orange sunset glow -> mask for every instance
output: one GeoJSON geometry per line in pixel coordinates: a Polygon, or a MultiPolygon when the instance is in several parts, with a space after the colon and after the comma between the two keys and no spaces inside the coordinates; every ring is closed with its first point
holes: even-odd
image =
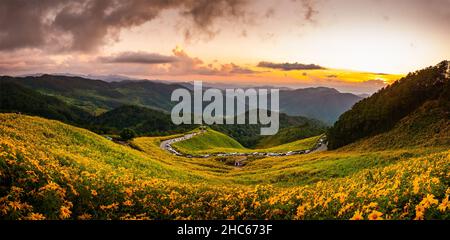
{"type": "MultiPolygon", "coordinates": [[[[0,39],[0,70],[3,75],[23,75],[43,73],[66,73],[82,75],[118,75],[136,79],[179,81],[201,80],[220,83],[253,84],[293,87],[328,86],[343,91],[359,93],[371,93],[403,76],[407,73],[450,57],[449,0],[420,1],[324,0],[310,0],[258,1],[242,0],[234,1],[222,0],[207,4],[202,1],[174,1],[169,3],[146,1],[127,2],[115,1],[105,4],[100,1],[62,2],[56,5],[43,1],[39,9],[35,9],[32,2],[14,12],[15,22],[2,21],[0,39]],[[273,67],[261,66],[261,62],[277,64],[273,67]],[[311,70],[308,65],[320,66],[311,70]]],[[[8,15],[16,8],[13,0],[11,4],[1,4],[0,9],[8,15]]]]}
{"type": "Polygon", "coordinates": [[[160,236],[164,239],[286,239],[310,236],[335,238],[339,235],[360,237],[372,233],[392,237],[396,234],[407,240],[409,235],[449,232],[444,225],[450,218],[450,0],[0,0],[0,222],[3,232],[16,236],[27,234],[34,240],[40,232],[44,236],[72,236],[105,238],[105,234],[123,235],[127,239],[160,236]],[[413,220],[434,220],[427,224],[416,223],[412,232],[403,227],[413,220]],[[363,224],[340,224],[350,220],[363,220],[363,224]],[[381,231],[384,224],[392,226],[388,234],[381,231]],[[364,220],[388,220],[383,223],[372,224],[364,220]],[[17,232],[10,228],[20,221],[17,232]],[[45,220],[36,225],[31,220],[45,220]]]}

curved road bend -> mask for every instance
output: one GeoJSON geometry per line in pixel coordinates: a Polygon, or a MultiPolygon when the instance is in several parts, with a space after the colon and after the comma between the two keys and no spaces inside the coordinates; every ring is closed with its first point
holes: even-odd
{"type": "Polygon", "coordinates": [[[297,151],[292,151],[281,153],[260,152],[248,153],[223,153],[211,154],[207,155],[193,156],[186,154],[181,153],[176,150],[172,147],[172,144],[178,142],[187,140],[192,138],[205,132],[205,130],[200,130],[202,131],[187,134],[181,137],[171,139],[160,142],[160,148],[173,154],[178,156],[206,158],[216,156],[222,157],[231,156],[268,156],[272,157],[283,156],[287,156],[305,154],[327,151],[327,146],[325,138],[320,138],[317,144],[312,149],[297,151]]]}

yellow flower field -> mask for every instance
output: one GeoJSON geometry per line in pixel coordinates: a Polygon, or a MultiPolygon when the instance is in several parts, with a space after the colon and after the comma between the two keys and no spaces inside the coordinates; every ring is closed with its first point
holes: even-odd
{"type": "Polygon", "coordinates": [[[0,114],[0,219],[77,219],[81,220],[98,219],[343,219],[347,220],[416,219],[450,219],[450,151],[448,147],[438,148],[389,150],[370,153],[364,152],[336,151],[299,156],[257,159],[241,169],[226,165],[214,159],[189,159],[170,155],[158,148],[159,138],[139,138],[133,141],[135,149],[116,144],[88,131],[45,119],[13,114],[0,114]]]}

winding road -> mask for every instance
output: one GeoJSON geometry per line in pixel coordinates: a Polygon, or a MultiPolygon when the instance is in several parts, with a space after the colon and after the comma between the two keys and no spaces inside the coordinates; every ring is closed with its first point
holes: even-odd
{"type": "Polygon", "coordinates": [[[191,158],[193,157],[202,158],[216,157],[237,156],[262,156],[273,157],[288,156],[313,153],[327,151],[327,145],[325,137],[320,138],[317,143],[312,149],[296,151],[292,151],[281,153],[277,152],[270,153],[272,152],[264,152],[242,153],[221,153],[202,155],[198,155],[194,156],[187,154],[181,153],[172,147],[172,144],[190,139],[198,135],[202,134],[206,132],[206,130],[200,130],[202,131],[187,134],[181,137],[165,140],[160,143],[160,148],[175,155],[180,156],[191,158]]]}
{"type": "Polygon", "coordinates": [[[187,140],[193,137],[203,133],[206,131],[204,130],[200,130],[202,131],[187,134],[181,137],[171,139],[167,140],[161,142],[160,147],[162,149],[167,151],[171,153],[179,156],[183,156],[185,154],[180,153],[174,149],[171,145],[172,144],[178,142],[187,140]]]}

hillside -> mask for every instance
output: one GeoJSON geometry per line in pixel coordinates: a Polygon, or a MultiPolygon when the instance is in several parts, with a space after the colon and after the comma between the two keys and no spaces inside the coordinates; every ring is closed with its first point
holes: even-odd
{"type": "Polygon", "coordinates": [[[184,132],[195,128],[189,125],[177,126],[172,123],[170,116],[166,113],[144,107],[134,106],[121,106],[117,108],[99,115],[100,116],[94,116],[87,112],[77,107],[67,103],[55,97],[42,94],[20,84],[14,82],[4,81],[0,81],[0,112],[7,113],[15,112],[52,119],[59,120],[66,123],[73,124],[104,134],[119,134],[123,129],[128,128],[132,129],[140,135],[166,135],[179,132],[184,132]]]}
{"type": "MultiPolygon", "coordinates": [[[[18,112],[57,120],[83,127],[102,134],[111,134],[116,135],[126,128],[132,129],[139,135],[165,135],[184,132],[194,129],[196,125],[174,125],[169,114],[161,111],[134,105],[124,105],[95,116],[75,106],[71,103],[67,103],[56,97],[42,94],[19,83],[7,81],[0,81],[1,101],[0,112],[18,112]]],[[[280,120],[281,129],[290,128],[294,134],[288,136],[285,134],[276,135],[277,141],[266,141],[265,147],[273,146],[290,142],[296,140],[321,134],[325,131],[325,125],[318,121],[301,117],[291,117],[281,113],[280,120]]],[[[221,125],[212,127],[231,135],[244,145],[249,146],[254,146],[265,139],[259,136],[261,125],[221,125]]],[[[91,84],[88,80],[84,80],[75,85],[69,85],[72,87],[85,86],[87,81],[87,85],[91,84]]],[[[71,91],[63,87],[57,88],[62,91],[71,91]]],[[[97,83],[99,88],[103,86],[101,81],[97,83]]]]}
{"type": "Polygon", "coordinates": [[[391,129],[396,128],[401,137],[406,135],[400,129],[407,131],[411,131],[410,135],[415,137],[410,140],[405,138],[401,141],[409,141],[411,145],[420,141],[425,142],[436,137],[437,134],[445,139],[439,141],[445,142],[449,135],[448,130],[449,121],[448,114],[450,110],[450,80],[446,75],[448,61],[444,61],[436,66],[428,68],[412,73],[363,100],[354,105],[352,109],[343,114],[330,130],[328,134],[329,143],[329,147],[334,149],[354,142],[360,139],[369,137],[390,131],[391,129]],[[438,127],[430,131],[429,128],[431,127],[438,127]],[[418,141],[417,137],[425,137],[418,141]]]}
{"type": "Polygon", "coordinates": [[[278,146],[284,144],[290,143],[298,140],[308,138],[314,136],[320,135],[320,134],[324,133],[325,129],[321,132],[310,128],[307,126],[297,126],[293,127],[287,127],[280,130],[277,134],[270,136],[263,137],[254,148],[268,148],[278,146]]]}
{"type": "MultiPolygon", "coordinates": [[[[43,94],[57,97],[67,103],[89,112],[95,116],[123,105],[133,105],[155,109],[170,112],[175,103],[170,101],[170,97],[173,90],[180,88],[192,89],[192,84],[177,84],[165,83],[157,81],[134,81],[128,80],[117,82],[108,82],[73,76],[61,76],[45,74],[41,76],[17,77],[10,77],[6,76],[0,77],[0,81],[14,82],[37,91],[43,94]]],[[[339,115],[349,109],[353,104],[362,99],[361,97],[351,94],[345,93],[341,93],[336,90],[331,88],[320,87],[292,90],[280,89],[280,111],[292,116],[302,116],[313,119],[317,119],[330,125],[336,121],[339,115]]]]}
{"type": "Polygon", "coordinates": [[[348,219],[356,217],[366,219],[448,219],[448,192],[450,151],[424,149],[369,152],[331,152],[288,157],[255,159],[239,170],[214,159],[183,158],[170,155],[159,148],[159,142],[164,138],[138,138],[132,142],[140,151],[116,144],[90,132],[55,121],[15,114],[0,114],[0,219],[312,219],[348,219]]]}
{"type": "Polygon", "coordinates": [[[355,149],[369,151],[388,149],[398,149],[412,147],[420,147],[424,148],[429,147],[450,147],[450,105],[444,106],[442,101],[427,101],[416,110],[400,120],[391,130],[374,136],[369,138],[365,138],[353,144],[344,147],[344,149],[355,149]]]}
{"type": "Polygon", "coordinates": [[[323,134],[326,130],[326,125],[320,121],[299,116],[289,116],[286,114],[281,113],[279,116],[279,131],[277,134],[270,136],[260,136],[260,129],[265,125],[258,124],[226,125],[213,125],[210,127],[235,139],[247,148],[265,148],[287,143],[302,139],[311,137],[323,134]]]}
{"type": "Polygon", "coordinates": [[[340,115],[351,108],[356,103],[362,99],[362,97],[348,93],[342,93],[332,88],[319,87],[315,88],[309,88],[293,90],[288,90],[280,91],[280,111],[292,116],[304,116],[310,118],[317,119],[331,125],[338,119],[340,115]]]}
{"type": "Polygon", "coordinates": [[[74,124],[84,124],[90,119],[90,114],[76,107],[71,106],[60,100],[54,97],[44,95],[12,82],[6,82],[0,81],[0,112],[19,112],[31,115],[41,116],[44,117],[74,124]]]}
{"type": "Polygon", "coordinates": [[[196,127],[193,125],[176,125],[172,123],[170,115],[163,112],[144,107],[134,106],[129,106],[122,106],[95,117],[92,123],[99,131],[109,133],[117,133],[126,128],[132,129],[139,135],[166,135],[175,133],[184,132],[191,130],[196,127]]]}
{"type": "MultiPolygon", "coordinates": [[[[121,129],[128,128],[132,129],[140,135],[165,135],[190,131],[199,125],[173,125],[170,115],[163,112],[143,107],[133,106],[123,106],[101,114],[93,119],[91,129],[95,129],[96,132],[113,133],[120,132],[121,129]]],[[[325,132],[326,128],[324,124],[316,120],[299,117],[293,117],[282,114],[280,116],[280,132],[276,135],[264,137],[260,136],[260,128],[263,126],[259,124],[253,125],[248,124],[242,125],[216,125],[210,126],[214,129],[229,135],[234,138],[241,144],[248,147],[252,147],[256,145],[265,148],[287,143],[297,140],[319,135],[325,132]]]]}
{"type": "Polygon", "coordinates": [[[208,152],[208,150],[220,151],[227,152],[231,152],[245,149],[241,144],[232,138],[222,133],[209,129],[205,133],[188,140],[176,143],[173,146],[180,151],[186,153],[195,154],[208,152]]]}
{"type": "Polygon", "coordinates": [[[290,142],[274,145],[270,147],[248,148],[244,147],[238,142],[232,138],[224,134],[207,128],[206,132],[196,136],[190,139],[172,144],[173,147],[182,153],[197,156],[207,154],[232,153],[252,153],[256,152],[261,153],[285,153],[291,151],[307,150],[313,148],[316,144],[320,136],[316,136],[297,140],[297,139],[290,142]]]}
{"type": "Polygon", "coordinates": [[[38,91],[43,94],[55,96],[68,103],[90,112],[91,114],[96,115],[123,105],[133,105],[144,106],[160,110],[169,111],[173,105],[170,100],[172,91],[183,86],[172,84],[168,84],[150,81],[131,81],[113,82],[109,83],[104,81],[88,79],[79,77],[66,76],[43,75],[35,77],[8,77],[6,76],[0,77],[0,81],[10,82],[14,82],[38,91]]]}

